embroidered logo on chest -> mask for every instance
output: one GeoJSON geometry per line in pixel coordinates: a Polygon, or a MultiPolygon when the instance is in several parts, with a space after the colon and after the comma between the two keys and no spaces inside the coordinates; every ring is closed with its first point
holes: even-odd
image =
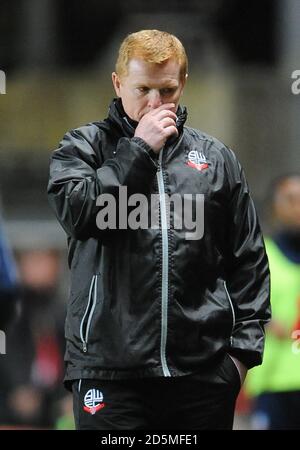
{"type": "Polygon", "coordinates": [[[206,158],[204,154],[200,151],[196,150],[192,150],[188,153],[187,158],[187,160],[186,164],[190,167],[194,168],[200,171],[202,171],[208,168],[209,167],[209,163],[206,158]]]}

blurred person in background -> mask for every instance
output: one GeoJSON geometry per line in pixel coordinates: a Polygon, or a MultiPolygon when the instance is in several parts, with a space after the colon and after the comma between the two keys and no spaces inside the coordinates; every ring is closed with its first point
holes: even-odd
{"type": "Polygon", "coordinates": [[[19,286],[15,259],[8,243],[1,218],[0,216],[0,330],[6,332],[16,318],[18,301],[19,299],[19,286]]]}
{"type": "Polygon", "coordinates": [[[64,345],[62,315],[64,314],[63,304],[59,298],[58,289],[60,266],[60,254],[56,250],[48,249],[34,249],[30,250],[22,250],[18,256],[18,265],[20,273],[22,303],[21,304],[21,315],[8,337],[7,355],[0,362],[0,371],[2,398],[2,408],[0,420],[2,424],[27,427],[42,427],[49,428],[54,426],[58,412],[56,407],[64,393],[61,388],[63,369],[63,357],[64,345]]]}
{"type": "Polygon", "coordinates": [[[271,291],[272,319],[266,330],[266,339],[264,361],[263,365],[254,369],[247,378],[246,389],[253,399],[252,424],[253,429],[300,429],[300,287],[300,173],[295,173],[282,176],[275,180],[271,188],[271,200],[275,229],[274,235],[266,240],[266,247],[269,260],[271,277],[271,291]]]}
{"type": "MultiPolygon", "coordinates": [[[[8,333],[13,329],[16,321],[20,304],[20,289],[15,258],[8,242],[1,216],[0,218],[0,334],[1,343],[0,341],[0,365],[5,363],[9,349],[7,337],[8,333]]],[[[3,374],[0,374],[0,419],[5,410],[5,392],[2,388],[5,384],[5,380],[1,378],[3,374]]]]}
{"type": "Polygon", "coordinates": [[[108,119],[73,130],[66,134],[51,159],[48,193],[51,204],[68,236],[71,277],[71,291],[66,323],[66,386],[73,391],[75,420],[77,429],[147,429],[151,428],[194,429],[231,429],[236,398],[245,377],[247,369],[261,363],[264,339],[263,325],[269,318],[269,277],[268,264],[258,220],[243,171],[233,152],[216,139],[202,132],[184,126],[187,116],[186,109],[178,104],[187,78],[187,57],[181,42],[175,36],[156,30],[142,30],[127,37],[122,43],[112,81],[118,97],[111,102],[108,119]],[[103,226],[105,220],[95,223],[99,212],[105,212],[95,201],[110,195],[123,208],[129,197],[119,201],[120,190],[126,186],[128,195],[142,193],[149,201],[152,193],[158,196],[160,219],[158,227],[103,226]],[[200,194],[205,196],[205,231],[193,239],[186,238],[187,227],[174,228],[174,211],[171,215],[172,226],[167,230],[166,194],[200,194]]]}

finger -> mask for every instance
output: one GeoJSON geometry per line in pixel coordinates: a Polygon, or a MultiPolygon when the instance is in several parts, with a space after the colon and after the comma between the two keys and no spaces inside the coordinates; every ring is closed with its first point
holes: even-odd
{"type": "Polygon", "coordinates": [[[176,126],[171,125],[173,126],[170,126],[166,128],[164,128],[164,132],[166,137],[167,138],[175,134],[176,135],[178,135],[178,131],[176,127],[176,126]]]}
{"type": "Polygon", "coordinates": [[[175,126],[176,128],[176,123],[174,119],[170,117],[164,117],[160,122],[161,125],[165,128],[169,127],[170,126],[175,126]]]}
{"type": "Polygon", "coordinates": [[[167,103],[163,104],[151,111],[155,114],[163,110],[169,110],[175,112],[175,104],[173,103],[167,103]]]}
{"type": "Polygon", "coordinates": [[[169,110],[161,110],[163,111],[159,111],[155,116],[156,119],[161,120],[167,117],[171,118],[175,121],[177,120],[177,116],[176,115],[173,111],[169,110]]]}

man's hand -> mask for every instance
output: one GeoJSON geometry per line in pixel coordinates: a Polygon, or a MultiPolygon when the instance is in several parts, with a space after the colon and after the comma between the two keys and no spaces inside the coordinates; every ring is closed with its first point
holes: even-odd
{"type": "Polygon", "coordinates": [[[153,150],[157,154],[164,145],[167,139],[174,134],[178,135],[178,131],[176,127],[176,121],[177,117],[174,111],[175,104],[172,103],[164,104],[144,115],[137,126],[134,136],[142,138],[153,150]]]}

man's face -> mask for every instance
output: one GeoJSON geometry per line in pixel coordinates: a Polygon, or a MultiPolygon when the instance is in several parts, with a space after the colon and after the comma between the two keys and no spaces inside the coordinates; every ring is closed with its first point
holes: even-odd
{"type": "Polygon", "coordinates": [[[175,103],[174,113],[176,112],[181,94],[186,80],[180,79],[180,64],[171,58],[164,63],[160,64],[148,63],[141,59],[133,59],[129,61],[127,75],[121,78],[114,72],[111,76],[116,93],[122,100],[123,107],[127,115],[132,119],[139,122],[142,117],[150,111],[165,103],[175,103]]]}
{"type": "Polygon", "coordinates": [[[291,229],[300,231],[300,177],[290,177],[281,183],[279,187],[275,196],[275,213],[280,223],[291,229]]]}

